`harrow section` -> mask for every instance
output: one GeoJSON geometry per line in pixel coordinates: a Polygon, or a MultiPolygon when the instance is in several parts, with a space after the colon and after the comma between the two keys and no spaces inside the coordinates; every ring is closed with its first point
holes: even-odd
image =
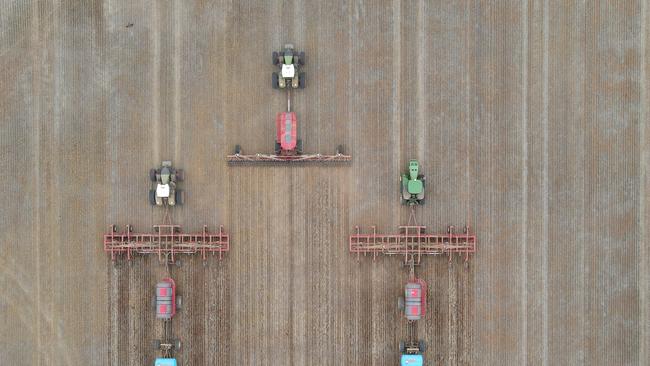
{"type": "Polygon", "coordinates": [[[356,253],[358,258],[362,255],[372,255],[373,261],[379,254],[390,255],[403,255],[405,263],[419,264],[423,255],[449,255],[449,261],[454,253],[465,256],[465,261],[469,260],[469,254],[476,252],[476,236],[469,233],[469,229],[465,227],[462,233],[456,233],[453,226],[448,227],[447,234],[425,234],[426,226],[416,226],[399,226],[399,234],[377,234],[376,227],[372,226],[372,234],[362,234],[359,227],[355,227],[356,233],[349,236],[349,249],[351,253],[356,253]]]}
{"type": "Polygon", "coordinates": [[[351,161],[351,156],[338,153],[333,155],[313,154],[289,155],[261,154],[245,155],[235,153],[237,154],[228,155],[227,158],[228,163],[232,164],[243,163],[264,163],[275,162],[280,163],[303,162],[330,162],[334,163],[339,162],[347,162],[351,161]]]}
{"type": "Polygon", "coordinates": [[[223,253],[229,251],[229,236],[223,230],[223,226],[219,226],[219,231],[215,233],[208,232],[207,226],[203,226],[202,232],[196,233],[182,233],[180,225],[162,224],[153,226],[154,233],[133,233],[132,225],[127,225],[124,232],[118,233],[115,225],[111,225],[110,232],[104,235],[104,251],[110,254],[111,260],[115,262],[119,256],[125,254],[127,260],[131,260],[135,254],[157,254],[160,262],[166,260],[173,264],[178,254],[193,254],[200,253],[204,261],[208,254],[217,255],[222,259],[223,253]]]}

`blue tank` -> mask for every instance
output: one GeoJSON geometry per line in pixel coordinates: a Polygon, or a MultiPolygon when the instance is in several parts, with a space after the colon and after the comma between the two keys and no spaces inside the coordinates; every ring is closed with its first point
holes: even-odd
{"type": "Polygon", "coordinates": [[[423,366],[423,356],[421,355],[405,354],[401,356],[401,360],[400,365],[403,366],[423,366]]]}
{"type": "Polygon", "coordinates": [[[155,362],[154,366],[177,366],[177,361],[173,358],[157,358],[155,361],[155,362]]]}

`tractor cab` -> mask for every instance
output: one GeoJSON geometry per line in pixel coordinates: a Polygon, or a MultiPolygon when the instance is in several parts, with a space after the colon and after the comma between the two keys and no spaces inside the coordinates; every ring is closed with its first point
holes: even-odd
{"type": "Polygon", "coordinates": [[[283,78],[293,78],[295,75],[295,68],[293,64],[284,64],[282,65],[281,74],[283,78]]]}
{"type": "Polygon", "coordinates": [[[157,358],[155,361],[154,366],[177,366],[177,362],[176,359],[172,358],[157,358]]]}
{"type": "Polygon", "coordinates": [[[411,160],[409,163],[409,169],[408,174],[402,174],[400,178],[401,184],[400,188],[402,197],[402,203],[404,204],[415,205],[424,203],[424,198],[425,176],[419,173],[419,164],[417,160],[411,160]]]}

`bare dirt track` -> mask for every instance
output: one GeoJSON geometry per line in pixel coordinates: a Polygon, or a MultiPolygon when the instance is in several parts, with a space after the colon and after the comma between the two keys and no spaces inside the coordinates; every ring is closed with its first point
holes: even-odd
{"type": "Polygon", "coordinates": [[[101,239],[109,224],[132,224],[142,232],[161,220],[162,212],[147,205],[148,169],[168,158],[186,171],[186,205],[173,211],[174,220],[190,232],[223,224],[231,237],[231,251],[223,261],[186,258],[172,273],[186,304],[172,324],[184,347],[177,355],[181,365],[397,365],[399,341],[406,335],[406,322],[396,311],[396,300],[408,275],[396,257],[357,261],[347,253],[347,238],[356,224],[389,233],[408,220],[408,209],[399,205],[397,176],[410,158],[419,158],[427,175],[428,200],[417,216],[432,232],[469,223],[479,239],[479,250],[467,266],[460,259],[426,258],[418,272],[430,284],[428,316],[418,325],[418,334],[428,342],[427,365],[646,365],[650,363],[650,303],[649,202],[648,64],[650,9],[648,1],[590,2],[518,1],[142,1],[8,1],[0,4],[0,171],[4,172],[0,218],[0,365],[152,365],[155,355],[150,342],[163,332],[149,304],[155,284],[167,271],[152,256],[113,266],[102,250],[101,239]],[[273,149],[274,115],[285,107],[285,95],[270,88],[271,53],[289,41],[307,52],[307,88],[294,94],[292,106],[299,116],[299,134],[307,151],[330,153],[341,143],[354,158],[350,166],[228,167],[224,158],[238,142],[246,152],[269,152],[273,149]]]}

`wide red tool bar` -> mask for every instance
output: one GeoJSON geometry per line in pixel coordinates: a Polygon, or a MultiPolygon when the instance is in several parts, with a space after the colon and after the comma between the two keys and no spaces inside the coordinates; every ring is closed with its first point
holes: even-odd
{"type": "Polygon", "coordinates": [[[124,232],[118,233],[115,225],[112,225],[110,232],[104,235],[104,251],[110,254],[114,262],[119,254],[126,254],[127,260],[131,260],[134,254],[157,254],[160,261],[166,258],[173,263],[177,254],[193,254],[200,253],[205,261],[208,253],[217,254],[222,260],[223,252],[229,251],[229,237],[220,225],[218,233],[211,233],[207,231],[207,226],[203,226],[202,233],[182,233],[180,225],[153,225],[155,233],[132,233],[132,226],[127,225],[124,232]]]}
{"type": "Polygon", "coordinates": [[[340,154],[330,155],[315,154],[293,155],[256,154],[250,155],[233,154],[227,156],[227,162],[232,163],[259,162],[349,162],[352,156],[340,154]]]}
{"type": "Polygon", "coordinates": [[[351,253],[356,253],[358,258],[361,254],[372,255],[374,260],[378,254],[393,255],[403,255],[407,263],[411,257],[415,260],[415,264],[419,264],[422,255],[438,255],[447,254],[451,260],[452,253],[464,254],[466,262],[470,253],[476,253],[476,236],[469,233],[469,228],[465,228],[463,233],[455,233],[453,226],[448,227],[447,234],[425,234],[426,226],[399,226],[399,234],[376,234],[376,227],[372,226],[372,234],[362,234],[356,225],[356,234],[350,235],[349,240],[349,249],[351,253]]]}

